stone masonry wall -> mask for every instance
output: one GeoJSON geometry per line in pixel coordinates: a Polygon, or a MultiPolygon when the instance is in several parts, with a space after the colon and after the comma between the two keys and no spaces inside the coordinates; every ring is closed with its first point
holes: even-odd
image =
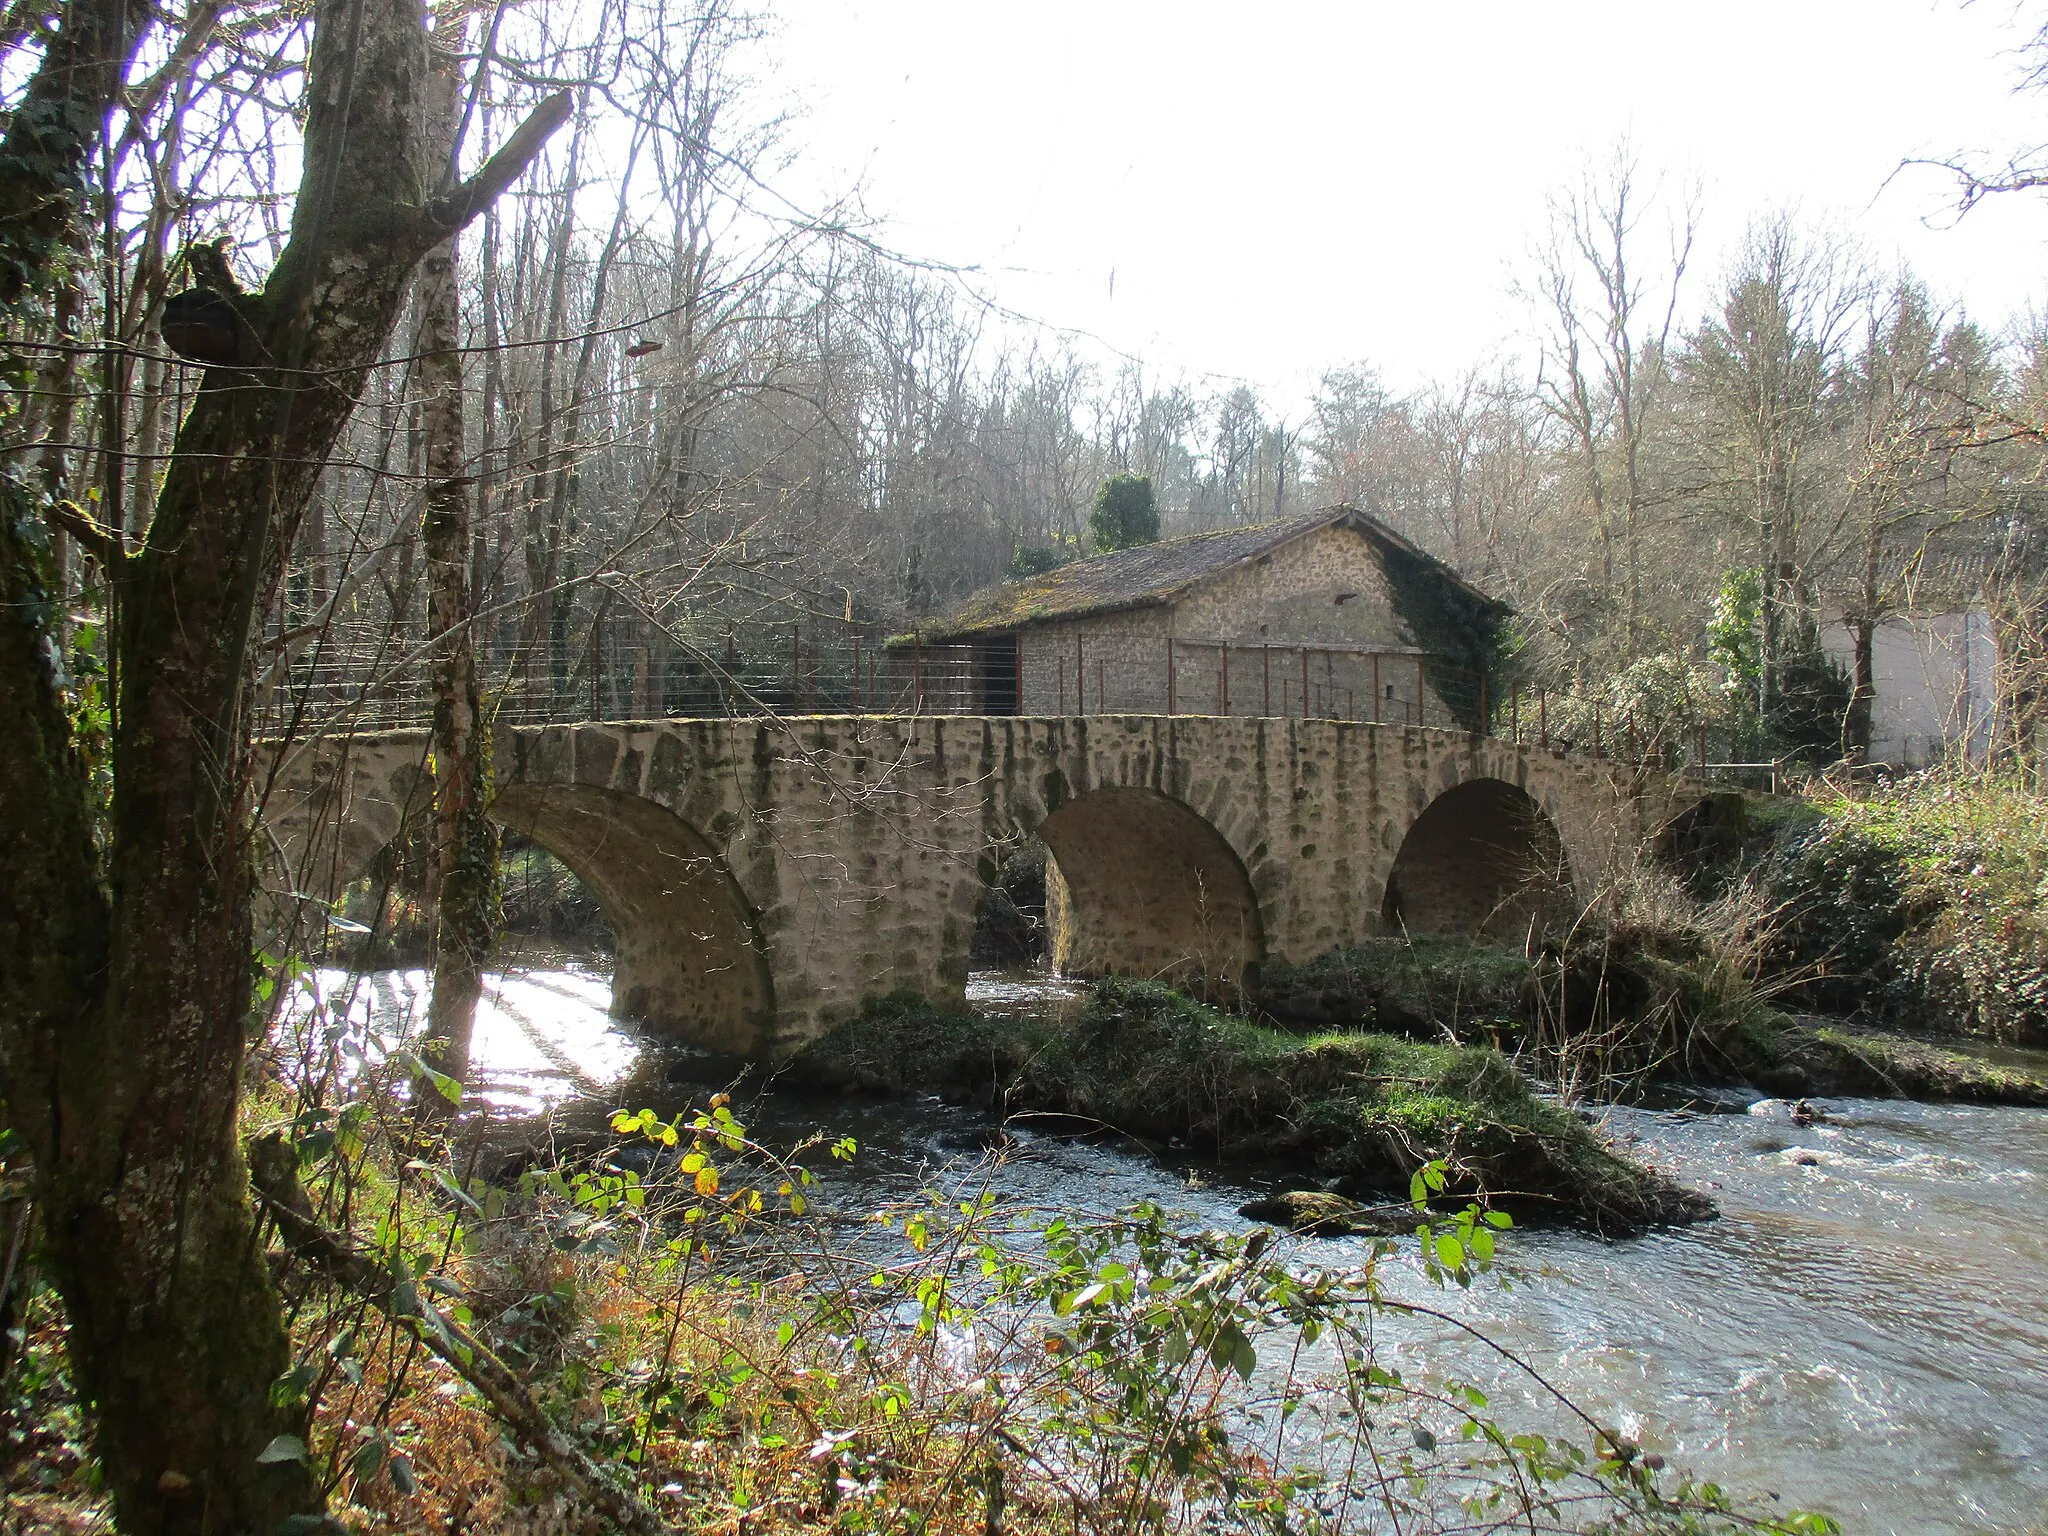
{"type": "MultiPolygon", "coordinates": [[[[859,1008],[862,998],[904,988],[954,1004],[963,996],[975,910],[1003,852],[1043,827],[1073,897],[1073,950],[1090,970],[1233,970],[1269,958],[1298,962],[1379,931],[1387,881],[1408,830],[1431,802],[1460,783],[1493,778],[1524,790],[1555,831],[1579,902],[1596,901],[1616,870],[1692,797],[1663,777],[1463,733],[1329,722],[1114,716],[1079,718],[806,718],[791,722],[708,720],[506,729],[494,755],[508,817],[583,874],[621,930],[615,1005],[701,1044],[751,1055],[781,1054],[859,1008]],[[1124,807],[1090,795],[1106,788],[1135,797],[1124,807]]],[[[273,911],[340,890],[396,832],[417,783],[424,733],[399,732],[320,744],[293,759],[267,809],[282,863],[270,872],[273,911]]],[[[1407,879],[1456,879],[1424,870],[1407,879]]]]}
{"type": "Polygon", "coordinates": [[[1401,724],[1444,723],[1448,712],[1418,671],[1416,641],[1397,616],[1377,554],[1364,537],[1334,526],[1308,535],[1199,585],[1177,604],[1030,625],[1022,631],[1024,698],[1020,713],[1028,715],[1165,714],[1169,711],[1168,640],[1173,639],[1171,704],[1174,714],[1350,719],[1401,724]]]}

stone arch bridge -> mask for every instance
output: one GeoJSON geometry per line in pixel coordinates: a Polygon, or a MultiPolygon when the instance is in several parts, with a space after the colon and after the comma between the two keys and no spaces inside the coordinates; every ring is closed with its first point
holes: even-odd
{"type": "MultiPolygon", "coordinates": [[[[1045,840],[1054,960],[1067,974],[1152,974],[1227,995],[1263,962],[1297,962],[1383,932],[1480,933],[1517,941],[1583,912],[1701,790],[1636,767],[1461,732],[1316,720],[1091,715],[1085,718],[833,717],[686,720],[499,729],[494,746],[494,817],[565,861],[601,902],[617,936],[614,1011],[706,1049],[754,1057],[782,1054],[857,1010],[865,997],[906,989],[942,1003],[962,999],[976,915],[1000,862],[1034,833],[1045,840]]],[[[431,823],[427,732],[410,730],[315,742],[282,757],[262,807],[274,860],[266,881],[276,919],[337,896],[390,843],[431,823]]]]}

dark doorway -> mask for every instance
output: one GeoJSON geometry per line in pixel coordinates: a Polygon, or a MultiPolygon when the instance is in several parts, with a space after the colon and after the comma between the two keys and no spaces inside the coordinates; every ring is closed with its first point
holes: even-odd
{"type": "Polygon", "coordinates": [[[979,649],[981,693],[984,713],[990,716],[1012,716],[1019,713],[1018,640],[1014,632],[996,636],[983,642],[979,649]]]}

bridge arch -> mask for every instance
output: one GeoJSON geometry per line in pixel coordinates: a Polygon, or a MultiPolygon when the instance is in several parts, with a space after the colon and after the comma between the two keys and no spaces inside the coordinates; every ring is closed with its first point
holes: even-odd
{"type": "Polygon", "coordinates": [[[640,1020],[704,1049],[737,1055],[759,1054],[773,1037],[774,990],[757,917],[723,860],[702,833],[666,807],[641,796],[595,785],[510,783],[501,785],[490,809],[494,819],[536,842],[563,861],[597,898],[613,928],[616,944],[612,1009],[614,1016],[640,1020]]]}
{"type": "Polygon", "coordinates": [[[1195,992],[1220,998],[1235,996],[1266,950],[1263,920],[1250,875],[1228,838],[1190,805],[1156,788],[1105,785],[1064,800],[1029,828],[1044,840],[1049,854],[1046,883],[1050,957],[1061,974],[1091,978],[1113,973],[1163,979],[1195,992]]]}
{"type": "Polygon", "coordinates": [[[1557,825],[1528,792],[1503,778],[1475,777],[1454,785],[1433,799],[1406,829],[1387,881],[1381,917],[1388,930],[1440,936],[1482,937],[1505,942],[1520,942],[1564,924],[1575,910],[1573,870],[1557,825]]]}

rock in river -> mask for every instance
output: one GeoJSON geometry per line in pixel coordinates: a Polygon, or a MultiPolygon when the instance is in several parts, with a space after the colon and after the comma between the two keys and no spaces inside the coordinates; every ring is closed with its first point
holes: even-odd
{"type": "Polygon", "coordinates": [[[1366,1206],[1334,1194],[1315,1191],[1290,1191],[1255,1199],[1239,1207],[1239,1213],[1249,1219],[1287,1226],[1295,1231],[1323,1236],[1358,1235],[1394,1235],[1411,1231],[1422,1218],[1409,1204],[1366,1206]]]}

